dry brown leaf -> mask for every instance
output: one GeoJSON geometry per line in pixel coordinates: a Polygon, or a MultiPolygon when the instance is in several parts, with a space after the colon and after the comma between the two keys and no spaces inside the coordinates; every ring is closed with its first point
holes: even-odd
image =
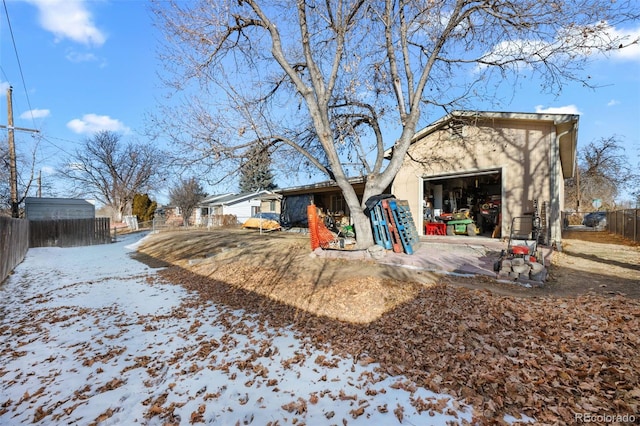
{"type": "Polygon", "coordinates": [[[394,413],[399,422],[402,423],[404,415],[404,408],[398,404],[396,408],[394,409],[394,413]]]}

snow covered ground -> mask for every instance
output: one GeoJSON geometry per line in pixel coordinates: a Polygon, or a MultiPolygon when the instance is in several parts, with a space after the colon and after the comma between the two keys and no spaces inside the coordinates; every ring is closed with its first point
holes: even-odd
{"type": "Polygon", "coordinates": [[[153,269],[130,258],[128,253],[134,250],[142,235],[126,235],[117,243],[91,247],[30,249],[25,260],[0,288],[0,425],[31,424],[52,424],[153,425],[198,423],[224,425],[247,424],[299,424],[316,425],[339,424],[405,424],[436,425],[471,421],[473,410],[447,395],[436,394],[419,387],[402,377],[389,377],[376,371],[376,364],[347,359],[316,349],[306,340],[289,329],[273,328],[255,316],[203,302],[179,286],[160,281],[153,269]]]}

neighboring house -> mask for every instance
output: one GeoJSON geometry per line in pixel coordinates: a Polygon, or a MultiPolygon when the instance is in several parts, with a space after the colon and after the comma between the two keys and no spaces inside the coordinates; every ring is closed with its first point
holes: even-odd
{"type": "Polygon", "coordinates": [[[261,202],[260,207],[260,212],[275,213],[280,214],[283,196],[278,193],[269,191],[259,197],[261,202]]]}
{"type": "Polygon", "coordinates": [[[58,198],[28,197],[25,200],[25,212],[26,218],[32,221],[45,220],[74,219],[95,219],[95,202],[82,199],[58,198]]]}
{"type": "Polygon", "coordinates": [[[216,202],[223,199],[237,195],[238,194],[232,193],[224,193],[222,194],[217,194],[211,195],[206,197],[199,203],[198,208],[194,209],[194,212],[192,216],[193,222],[194,223],[200,226],[212,226],[211,219],[213,215],[220,214],[216,212],[222,210],[215,208],[211,206],[216,202]]]}
{"type": "MultiPolygon", "coordinates": [[[[542,222],[544,238],[550,244],[561,242],[561,212],[564,207],[564,179],[573,177],[575,172],[578,123],[578,115],[498,112],[455,111],[416,133],[402,166],[393,183],[391,192],[399,199],[407,199],[414,218],[422,218],[427,206],[432,207],[434,215],[462,208],[469,208],[477,217],[479,208],[494,206],[499,214],[498,231],[487,235],[509,237],[513,218],[532,214],[535,199],[542,222]]],[[[420,234],[424,234],[424,226],[417,226],[420,234]]],[[[387,158],[394,154],[389,150],[387,158]]]]}
{"type": "MultiPolygon", "coordinates": [[[[351,223],[350,212],[341,190],[334,181],[326,181],[312,184],[276,190],[282,196],[281,209],[281,217],[282,221],[285,226],[307,226],[307,206],[313,203],[325,214],[332,217],[335,223],[351,223]]],[[[366,177],[355,177],[350,179],[356,193],[360,198],[363,196],[366,177]]]]}
{"type": "Polygon", "coordinates": [[[196,223],[203,225],[212,226],[212,217],[235,216],[238,224],[241,224],[252,216],[261,211],[262,204],[271,198],[277,198],[277,195],[270,191],[264,190],[254,192],[238,194],[226,194],[211,196],[206,198],[201,202],[198,210],[200,215],[196,223]]]}

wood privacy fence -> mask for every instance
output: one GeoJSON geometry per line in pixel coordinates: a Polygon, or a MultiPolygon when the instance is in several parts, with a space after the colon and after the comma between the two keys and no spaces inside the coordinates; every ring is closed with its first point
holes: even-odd
{"type": "Polygon", "coordinates": [[[24,259],[29,247],[29,224],[28,220],[22,219],[16,219],[8,217],[0,216],[0,283],[2,283],[15,267],[24,259]]]}
{"type": "Polygon", "coordinates": [[[111,242],[110,226],[110,218],[96,218],[94,219],[67,219],[55,220],[29,221],[29,247],[67,247],[103,244],[111,242]]]}
{"type": "Polygon", "coordinates": [[[619,235],[635,242],[640,242],[640,209],[627,209],[623,210],[619,210],[610,212],[607,213],[607,230],[612,233],[619,235]]]}

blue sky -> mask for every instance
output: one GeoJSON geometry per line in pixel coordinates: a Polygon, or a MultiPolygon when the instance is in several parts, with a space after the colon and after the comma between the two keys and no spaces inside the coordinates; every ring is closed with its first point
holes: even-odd
{"type": "MultiPolygon", "coordinates": [[[[38,147],[38,164],[44,179],[53,179],[52,174],[62,158],[73,151],[83,140],[99,130],[113,130],[132,138],[137,137],[144,129],[145,114],[152,112],[164,92],[157,77],[159,66],[156,56],[157,39],[161,36],[152,25],[147,1],[127,0],[112,1],[106,0],[79,1],[67,0],[5,0],[0,21],[0,97],[2,101],[0,124],[6,124],[6,86],[13,85],[13,105],[15,126],[40,129],[42,138],[38,147]],[[7,21],[7,12],[11,25],[11,32],[7,21]]],[[[599,88],[595,91],[577,84],[568,84],[559,97],[540,94],[535,84],[519,88],[515,95],[505,94],[512,101],[497,108],[491,105],[478,105],[477,109],[525,112],[567,112],[580,114],[579,147],[602,137],[620,136],[631,163],[640,167],[640,46],[636,45],[607,58],[599,56],[585,71],[599,88]]],[[[16,142],[24,149],[35,142],[28,133],[16,134],[16,142]]],[[[640,37],[640,23],[617,31],[640,37]]],[[[281,179],[278,183],[281,187],[305,182],[281,179]]]]}

